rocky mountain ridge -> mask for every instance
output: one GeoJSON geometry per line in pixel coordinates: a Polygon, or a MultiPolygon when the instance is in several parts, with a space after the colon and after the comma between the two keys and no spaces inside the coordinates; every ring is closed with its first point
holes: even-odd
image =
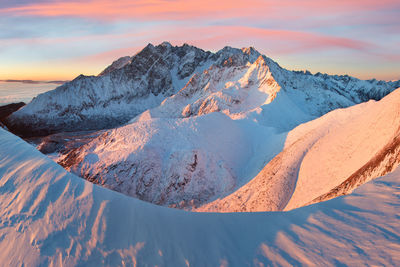
{"type": "MultiPolygon", "coordinates": [[[[209,83],[210,79],[223,83],[222,73],[231,73],[238,69],[253,64],[258,60],[268,68],[269,77],[267,82],[275,83],[302,112],[313,117],[320,116],[334,109],[349,106],[372,99],[378,100],[399,86],[400,82],[368,81],[363,81],[347,76],[333,76],[321,74],[312,75],[308,72],[289,71],[282,68],[275,62],[252,48],[239,49],[226,47],[215,53],[203,50],[186,44],[182,46],[172,46],[168,41],[156,46],[150,44],[134,56],[122,57],[109,66],[98,76],[79,76],[72,81],[64,84],[52,91],[39,95],[30,103],[10,116],[6,123],[13,132],[23,136],[46,135],[52,133],[64,131],[92,130],[116,127],[125,123],[144,111],[157,107],[171,96],[184,94],[188,96],[195,91],[203,91],[208,84],[208,88],[215,91],[209,83]]],[[[184,116],[196,115],[223,109],[226,104],[233,106],[239,100],[224,94],[210,96],[205,102],[189,103],[180,112],[184,116]]]]}

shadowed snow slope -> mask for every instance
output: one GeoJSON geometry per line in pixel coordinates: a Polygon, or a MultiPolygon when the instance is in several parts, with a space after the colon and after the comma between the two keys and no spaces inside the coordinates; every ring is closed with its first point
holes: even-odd
{"type": "Polygon", "coordinates": [[[218,266],[277,265],[282,266],[305,265],[309,266],[366,265],[379,265],[400,266],[400,224],[398,216],[400,205],[400,171],[395,172],[361,186],[351,195],[287,212],[218,214],[208,213],[193,213],[156,206],[92,184],[69,173],[19,138],[0,128],[0,260],[3,266],[79,266],[97,266],[101,265],[116,266],[218,266]]]}
{"type": "Polygon", "coordinates": [[[372,101],[344,109],[335,110],[313,121],[301,125],[288,133],[283,151],[269,162],[255,178],[232,194],[226,197],[207,204],[199,209],[199,211],[216,211],[220,212],[255,211],[288,210],[303,206],[309,203],[323,201],[349,192],[359,185],[370,179],[381,176],[395,169],[400,162],[400,89],[393,92],[378,102],[372,101]]]}

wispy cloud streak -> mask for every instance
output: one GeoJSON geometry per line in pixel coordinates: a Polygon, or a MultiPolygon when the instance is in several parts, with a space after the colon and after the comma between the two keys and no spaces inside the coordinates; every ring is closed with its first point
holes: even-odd
{"type": "Polygon", "coordinates": [[[72,66],[83,67],[81,63],[84,59],[86,70],[81,71],[86,73],[95,72],[99,69],[99,64],[107,64],[118,56],[130,55],[148,42],[157,43],[167,40],[175,44],[190,43],[206,49],[216,50],[226,45],[237,46],[253,46],[274,58],[286,58],[289,65],[301,65],[304,69],[313,67],[313,62],[342,62],[344,71],[359,73],[368,71],[367,65],[373,68],[380,65],[380,72],[389,71],[384,77],[398,77],[400,47],[394,44],[400,43],[400,2],[396,0],[252,0],[241,1],[233,0],[205,0],[201,1],[187,0],[38,0],[15,0],[0,4],[0,70],[6,75],[18,72],[18,66],[22,69],[27,62],[41,66],[51,63],[65,61],[72,66]],[[363,66],[357,70],[350,66],[363,66]]]}

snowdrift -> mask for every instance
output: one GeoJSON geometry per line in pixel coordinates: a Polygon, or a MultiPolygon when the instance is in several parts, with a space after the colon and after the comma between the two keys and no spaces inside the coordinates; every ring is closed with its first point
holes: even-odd
{"type": "Polygon", "coordinates": [[[45,266],[49,265],[82,266],[141,266],[146,265],[171,266],[211,266],[278,265],[282,266],[299,265],[388,265],[395,266],[400,264],[400,244],[398,212],[400,205],[400,172],[398,171],[359,187],[351,195],[286,212],[216,214],[212,213],[193,213],[153,205],[92,184],[71,174],[16,136],[0,128],[0,260],[4,266],[45,266]]]}

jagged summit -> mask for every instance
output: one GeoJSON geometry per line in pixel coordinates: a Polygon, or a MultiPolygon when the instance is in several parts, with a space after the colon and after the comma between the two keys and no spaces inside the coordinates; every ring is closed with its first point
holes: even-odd
{"type": "Polygon", "coordinates": [[[8,121],[8,125],[13,131],[22,135],[44,135],[52,132],[108,128],[122,124],[147,109],[157,106],[167,97],[172,95],[185,86],[192,76],[214,66],[220,68],[244,65],[255,60],[254,52],[245,53],[238,49],[227,47],[215,53],[209,52],[187,44],[180,46],[172,46],[168,41],[155,46],[150,43],[135,55],[122,57],[115,61],[97,76],[86,76],[82,75],[54,90],[38,96],[29,103],[28,107],[12,115],[8,121]]]}
{"type": "MultiPolygon", "coordinates": [[[[250,96],[256,98],[255,94],[246,92],[246,83],[253,89],[251,82],[262,87],[261,80],[271,84],[275,83],[283,90],[278,94],[283,94],[299,108],[302,113],[314,116],[319,116],[339,107],[345,107],[372,99],[380,99],[394,89],[399,82],[363,81],[353,78],[324,75],[313,75],[285,70],[271,59],[261,54],[253,47],[239,49],[227,46],[214,53],[190,45],[174,46],[167,42],[157,45],[149,44],[135,55],[123,57],[115,61],[97,76],[81,76],[53,90],[37,96],[27,105],[10,116],[7,121],[8,128],[21,135],[44,135],[55,132],[110,128],[124,124],[147,109],[155,108],[184,88],[192,87],[191,91],[201,92],[205,90],[214,93],[205,105],[207,111],[227,110],[236,112],[242,110],[234,107],[234,103],[248,102],[247,107],[253,106],[250,96]],[[250,70],[255,63],[263,62],[267,70],[253,77],[254,71],[250,70]],[[236,80],[233,73],[239,75],[236,80]],[[248,77],[242,76],[247,73],[248,77]]],[[[198,114],[187,109],[186,115],[198,114]]]]}

